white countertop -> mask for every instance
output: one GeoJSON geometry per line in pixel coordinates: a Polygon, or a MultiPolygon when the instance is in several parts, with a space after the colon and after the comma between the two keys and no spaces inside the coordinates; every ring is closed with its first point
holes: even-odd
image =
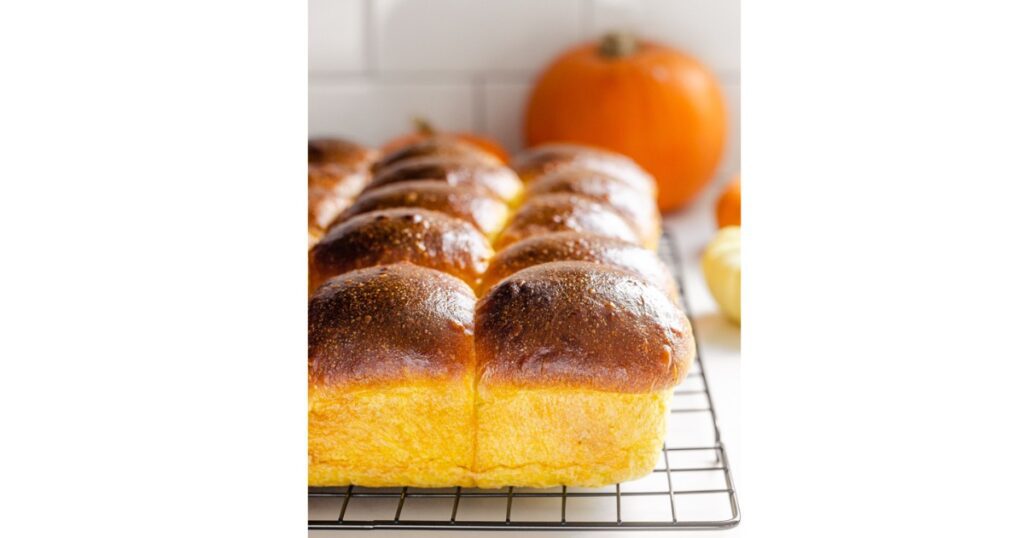
{"type": "MultiPolygon", "coordinates": [[[[664,226],[673,232],[684,259],[684,282],[691,309],[690,316],[700,345],[709,387],[717,413],[722,439],[728,453],[741,511],[743,507],[742,468],[739,410],[740,330],[721,316],[705,285],[699,266],[699,257],[701,250],[715,230],[712,206],[715,188],[688,210],[665,218],[664,226]]],[[[318,537],[349,536],[367,534],[379,537],[408,537],[418,535],[462,537],[483,535],[510,536],[508,531],[481,532],[473,531],[439,531],[424,533],[413,531],[377,531],[310,531],[310,535],[318,537]]],[[[566,531],[530,532],[530,536],[570,537],[575,536],[625,536],[630,535],[665,536],[665,531],[636,532],[624,531],[586,532],[566,531]]],[[[696,538],[739,536],[743,528],[742,524],[736,528],[723,531],[702,531],[686,532],[685,536],[696,538]]]]}

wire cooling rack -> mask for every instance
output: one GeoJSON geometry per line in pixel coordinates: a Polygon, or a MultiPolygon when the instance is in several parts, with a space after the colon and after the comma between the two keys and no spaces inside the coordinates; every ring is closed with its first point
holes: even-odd
{"type": "MultiPolygon", "coordinates": [[[[674,393],[665,444],[657,468],[646,477],[602,488],[579,488],[567,487],[540,489],[510,487],[499,490],[460,488],[431,489],[342,487],[338,488],[308,488],[309,529],[513,530],[595,530],[724,529],[736,526],[740,520],[739,506],[726,451],[723,446],[698,344],[694,367],[674,393]]],[[[671,236],[667,234],[662,237],[660,253],[673,272],[679,286],[684,309],[690,311],[682,275],[682,258],[671,236]]]]}

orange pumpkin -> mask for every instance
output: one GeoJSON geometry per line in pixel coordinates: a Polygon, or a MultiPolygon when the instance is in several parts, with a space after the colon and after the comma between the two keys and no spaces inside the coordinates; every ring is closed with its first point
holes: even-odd
{"type": "Polygon", "coordinates": [[[395,138],[385,143],[381,148],[381,154],[384,155],[392,151],[417,142],[442,134],[450,135],[476,146],[499,158],[504,163],[508,163],[509,155],[499,143],[491,139],[476,134],[460,132],[454,133],[438,133],[429,122],[421,118],[413,118],[414,132],[395,138]]]}
{"type": "Polygon", "coordinates": [[[737,175],[721,194],[717,202],[716,211],[717,222],[720,229],[729,226],[741,226],[741,192],[739,175],[737,175]]]}
{"type": "Polygon", "coordinates": [[[692,200],[711,180],[721,157],[726,137],[726,110],[721,90],[714,76],[696,60],[673,49],[653,42],[636,40],[625,34],[614,33],[597,42],[583,44],[564,53],[541,75],[529,99],[524,123],[527,146],[550,142],[574,142],[606,148],[630,156],[659,180],[659,208],[666,210],[678,207],[692,200]]]}

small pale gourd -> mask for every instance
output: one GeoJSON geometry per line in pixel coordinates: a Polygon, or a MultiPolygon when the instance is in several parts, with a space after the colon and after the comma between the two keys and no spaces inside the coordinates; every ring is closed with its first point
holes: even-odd
{"type": "Polygon", "coordinates": [[[707,247],[702,257],[702,268],[709,289],[724,315],[735,323],[740,324],[741,288],[741,269],[740,226],[728,226],[719,230],[707,247]]]}

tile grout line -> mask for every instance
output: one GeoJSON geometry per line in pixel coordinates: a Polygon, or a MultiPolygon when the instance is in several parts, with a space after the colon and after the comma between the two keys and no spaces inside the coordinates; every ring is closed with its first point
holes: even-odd
{"type": "MultiPolygon", "coordinates": [[[[460,84],[471,83],[481,78],[488,82],[503,83],[530,83],[537,73],[525,71],[484,70],[448,71],[396,71],[382,72],[375,69],[371,71],[343,70],[328,71],[324,70],[310,72],[308,78],[311,83],[318,84],[357,82],[368,82],[380,84],[460,84]]],[[[717,72],[713,71],[722,86],[740,86],[739,72],[717,72]]]]}

